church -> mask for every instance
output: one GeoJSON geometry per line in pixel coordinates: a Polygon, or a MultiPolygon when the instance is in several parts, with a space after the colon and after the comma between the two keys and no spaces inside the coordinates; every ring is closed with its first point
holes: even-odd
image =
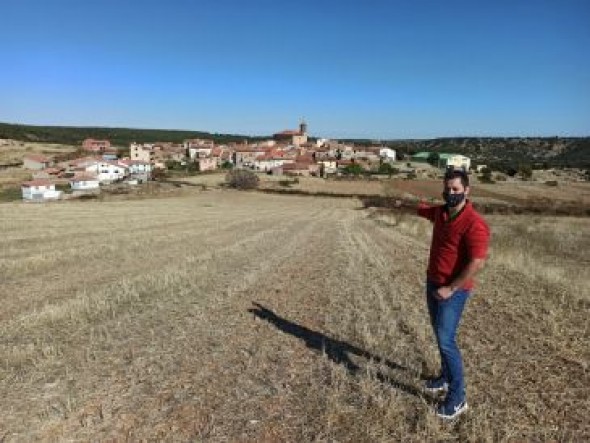
{"type": "Polygon", "coordinates": [[[300,146],[303,144],[307,143],[308,138],[307,129],[307,125],[305,121],[302,121],[299,126],[299,130],[285,130],[278,133],[273,134],[273,139],[279,142],[287,143],[292,144],[296,146],[300,146]]]}

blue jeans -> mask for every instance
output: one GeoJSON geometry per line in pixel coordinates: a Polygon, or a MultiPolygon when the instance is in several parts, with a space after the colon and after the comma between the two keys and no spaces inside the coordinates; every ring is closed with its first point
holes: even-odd
{"type": "Polygon", "coordinates": [[[456,342],[456,336],[462,315],[466,302],[470,295],[470,291],[461,289],[456,291],[448,300],[440,300],[435,297],[436,290],[441,287],[427,281],[427,303],[432,326],[437,342],[440,354],[441,362],[441,376],[449,385],[448,398],[459,400],[465,399],[465,388],[462,357],[456,342]]]}

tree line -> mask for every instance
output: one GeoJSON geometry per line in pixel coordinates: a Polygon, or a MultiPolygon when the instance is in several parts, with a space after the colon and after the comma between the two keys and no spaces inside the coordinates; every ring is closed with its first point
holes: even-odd
{"type": "Polygon", "coordinates": [[[175,130],[147,129],[122,128],[86,127],[40,126],[0,123],[0,138],[17,140],[21,141],[53,143],[79,146],[84,140],[88,138],[109,140],[114,147],[128,147],[131,142],[139,143],[158,142],[182,143],[185,139],[203,138],[210,139],[220,144],[247,141],[252,142],[263,139],[262,137],[253,137],[229,134],[212,133],[201,131],[175,130]]]}

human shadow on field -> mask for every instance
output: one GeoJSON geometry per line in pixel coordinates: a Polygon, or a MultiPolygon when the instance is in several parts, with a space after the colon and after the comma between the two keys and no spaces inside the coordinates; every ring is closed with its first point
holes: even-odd
{"type": "MultiPolygon", "coordinates": [[[[351,360],[350,355],[355,355],[385,365],[391,369],[413,373],[422,380],[426,379],[424,375],[393,361],[379,357],[363,349],[343,341],[331,338],[326,335],[290,321],[277,315],[271,310],[253,301],[254,307],[247,310],[258,317],[267,321],[283,332],[294,336],[304,341],[307,347],[324,353],[330,360],[345,367],[351,375],[358,375],[362,368],[351,360]]],[[[427,394],[413,386],[397,381],[379,371],[376,375],[378,380],[395,388],[420,398],[433,405],[435,401],[427,394]]]]}

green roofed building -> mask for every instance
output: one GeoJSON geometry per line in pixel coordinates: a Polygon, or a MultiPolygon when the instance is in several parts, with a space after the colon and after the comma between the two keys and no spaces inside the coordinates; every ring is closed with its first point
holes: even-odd
{"type": "Polygon", "coordinates": [[[411,156],[411,161],[416,162],[428,163],[428,159],[432,153],[430,152],[425,151],[421,151],[411,156]]]}

